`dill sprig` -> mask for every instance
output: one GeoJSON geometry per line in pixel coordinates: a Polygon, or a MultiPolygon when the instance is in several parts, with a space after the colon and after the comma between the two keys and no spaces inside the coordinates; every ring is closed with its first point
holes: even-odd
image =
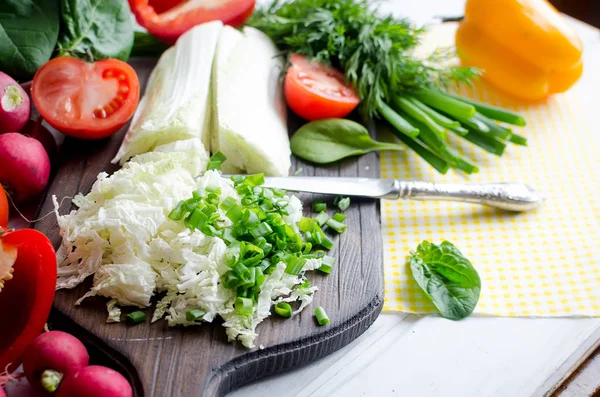
{"type": "Polygon", "coordinates": [[[263,31],[286,53],[299,53],[339,68],[344,71],[348,82],[352,84],[361,99],[361,108],[364,114],[373,116],[379,113],[380,103],[390,103],[395,96],[403,92],[427,88],[442,87],[468,81],[476,74],[475,69],[453,66],[438,66],[452,54],[448,51],[438,51],[427,59],[419,59],[413,53],[426,29],[414,26],[406,20],[397,18],[391,15],[383,16],[365,0],[275,0],[270,6],[257,10],[249,22],[250,25],[263,31]]]}

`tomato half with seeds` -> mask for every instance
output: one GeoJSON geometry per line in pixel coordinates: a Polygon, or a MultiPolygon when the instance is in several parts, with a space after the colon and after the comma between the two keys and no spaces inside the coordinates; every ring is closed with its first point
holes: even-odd
{"type": "Polygon", "coordinates": [[[237,27],[243,24],[251,15],[255,6],[255,0],[129,0],[130,7],[136,18],[137,22],[158,38],[169,44],[174,44],[178,37],[196,25],[215,20],[221,20],[224,24],[237,27]]]}
{"type": "Polygon", "coordinates": [[[328,118],[341,118],[346,116],[358,106],[360,100],[353,88],[346,84],[344,76],[341,72],[333,68],[317,62],[311,61],[305,56],[293,54],[290,60],[291,65],[286,75],[284,86],[286,100],[291,109],[297,114],[307,120],[316,120],[328,118]]]}
{"type": "Polygon", "coordinates": [[[58,57],[44,64],[35,74],[31,89],[33,102],[43,119],[63,134],[82,139],[101,139],[109,136],[116,132],[131,118],[138,104],[140,92],[138,77],[134,69],[126,63],[115,59],[111,59],[90,63],[70,57],[58,57]]]}

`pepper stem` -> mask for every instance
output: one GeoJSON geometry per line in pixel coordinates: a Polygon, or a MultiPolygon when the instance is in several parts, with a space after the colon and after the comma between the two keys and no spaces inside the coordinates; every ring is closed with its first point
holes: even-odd
{"type": "Polygon", "coordinates": [[[44,389],[50,393],[52,393],[56,391],[62,380],[63,376],[62,374],[54,370],[45,370],[41,376],[41,384],[44,389]]]}

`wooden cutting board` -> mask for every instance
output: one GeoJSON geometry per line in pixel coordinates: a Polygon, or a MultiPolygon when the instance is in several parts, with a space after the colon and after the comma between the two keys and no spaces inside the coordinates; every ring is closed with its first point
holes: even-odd
{"type": "MultiPolygon", "coordinates": [[[[90,298],[78,307],[74,302],[90,288],[91,279],[72,290],[58,290],[54,303],[55,311],[51,320],[55,328],[66,328],[84,338],[92,349],[109,356],[115,366],[128,376],[138,396],[220,396],[246,383],[314,361],[339,349],[359,336],[372,324],[381,311],[383,300],[383,263],[378,201],[354,201],[346,213],[348,230],[336,239],[332,255],[338,258],[334,269],[330,275],[310,274],[310,279],[319,289],[311,306],[292,319],[269,318],[259,325],[256,345],[264,348],[246,349],[239,343],[228,343],[221,322],[186,328],[170,328],[163,319],[153,324],[147,323],[131,326],[124,323],[106,324],[106,298],[90,298]],[[318,326],[313,317],[313,307],[323,306],[332,322],[324,327],[318,326]],[[70,319],[79,326],[68,324],[70,319]]],[[[116,153],[125,132],[126,128],[110,138],[100,141],[66,140],[55,165],[53,179],[38,212],[44,215],[53,209],[52,198],[72,197],[79,192],[87,194],[101,171],[112,173],[118,168],[109,162],[116,153]]],[[[314,176],[346,176],[377,177],[379,173],[379,162],[376,154],[370,154],[327,167],[315,167],[294,159],[294,169],[303,168],[302,175],[314,176]]],[[[49,237],[57,248],[60,242],[58,226],[55,217],[47,217],[34,226],[49,237]]],[[[144,87],[154,62],[146,60],[132,61],[144,87]]],[[[311,207],[311,195],[300,195],[308,211],[311,207]]],[[[291,131],[300,123],[296,118],[289,121],[291,131]]],[[[68,212],[68,205],[62,205],[61,214],[68,212]]]]}

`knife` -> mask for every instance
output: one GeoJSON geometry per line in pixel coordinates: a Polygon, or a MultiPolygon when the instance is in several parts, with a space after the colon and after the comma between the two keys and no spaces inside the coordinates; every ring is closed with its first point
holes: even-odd
{"type": "Polygon", "coordinates": [[[398,199],[421,200],[441,200],[474,203],[510,211],[528,211],[539,207],[545,200],[545,195],[526,185],[518,183],[496,183],[474,184],[433,183],[418,181],[404,181],[389,179],[346,177],[313,177],[297,176],[295,177],[265,177],[264,187],[285,189],[290,191],[323,194],[377,198],[394,200],[398,199]]]}

